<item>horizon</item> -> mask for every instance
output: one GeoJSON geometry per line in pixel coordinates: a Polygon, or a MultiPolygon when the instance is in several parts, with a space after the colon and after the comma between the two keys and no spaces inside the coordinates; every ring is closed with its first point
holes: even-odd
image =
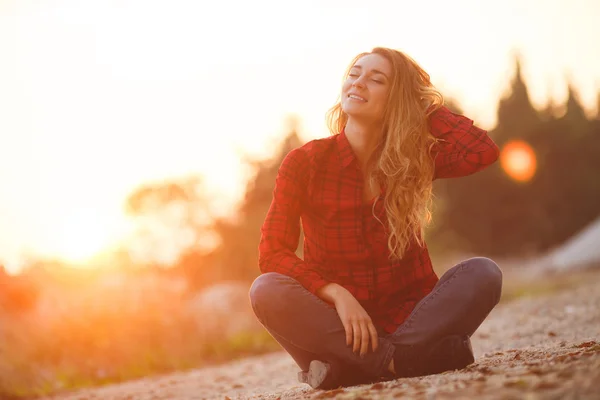
{"type": "Polygon", "coordinates": [[[250,5],[239,2],[234,15],[227,4],[216,4],[209,10],[188,0],[167,3],[132,0],[119,3],[61,0],[42,3],[12,0],[0,4],[0,50],[8,62],[0,63],[0,142],[6,156],[0,158],[0,261],[13,273],[27,254],[66,260],[84,259],[132,233],[132,227],[123,217],[124,198],[141,184],[195,174],[205,176],[210,189],[224,202],[224,210],[231,210],[244,189],[245,172],[240,164],[240,153],[261,157],[268,156],[285,133],[286,117],[296,115],[300,120],[302,140],[326,136],[325,113],[338,97],[343,72],[353,55],[378,45],[397,48],[416,59],[430,74],[434,83],[484,129],[494,128],[498,101],[505,96],[514,74],[514,53],[520,54],[522,71],[533,106],[540,110],[550,103],[563,105],[571,82],[588,117],[596,115],[600,88],[600,50],[591,39],[600,36],[595,20],[600,14],[600,5],[591,1],[558,4],[535,1],[485,5],[473,0],[435,4],[436,13],[428,13],[431,5],[375,1],[368,6],[352,1],[287,5],[265,1],[250,5]],[[433,27],[426,35],[412,35],[420,26],[415,18],[403,18],[406,9],[416,15],[427,14],[433,27]],[[452,26],[452,31],[440,28],[454,17],[466,22],[452,26]],[[265,5],[279,17],[271,19],[260,11],[265,5]],[[304,20],[313,22],[312,29],[305,30],[304,20]],[[512,18],[509,29],[502,23],[512,18]]]}

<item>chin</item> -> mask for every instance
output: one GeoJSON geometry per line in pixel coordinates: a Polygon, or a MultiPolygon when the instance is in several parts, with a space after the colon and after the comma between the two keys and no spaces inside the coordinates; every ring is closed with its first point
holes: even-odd
{"type": "Polygon", "coordinates": [[[342,104],[342,111],[348,115],[349,116],[360,116],[361,114],[365,114],[363,110],[359,110],[357,109],[358,107],[351,105],[342,104]]]}
{"type": "Polygon", "coordinates": [[[359,111],[352,107],[346,108],[343,107],[342,109],[347,116],[348,114],[348,117],[354,118],[358,120],[368,120],[373,119],[373,116],[368,113],[363,112],[359,111]]]}

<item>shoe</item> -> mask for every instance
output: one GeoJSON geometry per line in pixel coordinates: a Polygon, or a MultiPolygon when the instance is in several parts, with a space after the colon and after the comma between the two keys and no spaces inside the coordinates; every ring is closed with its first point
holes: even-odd
{"type": "Polygon", "coordinates": [[[393,357],[395,373],[394,378],[409,377],[413,377],[425,375],[425,361],[424,357],[427,351],[427,349],[422,345],[413,345],[395,344],[395,351],[393,357]]]}
{"type": "Polygon", "coordinates": [[[461,369],[473,363],[474,359],[473,352],[469,336],[453,335],[442,339],[432,347],[427,361],[426,370],[427,374],[435,374],[447,371],[461,369]]]}
{"type": "Polygon", "coordinates": [[[309,384],[314,389],[330,389],[335,388],[331,365],[328,363],[317,360],[311,360],[308,371],[302,371],[298,373],[298,378],[299,382],[309,384]]]}
{"type": "Polygon", "coordinates": [[[394,356],[394,367],[396,371],[396,377],[412,377],[435,374],[450,370],[461,369],[474,362],[474,357],[469,337],[466,335],[452,335],[443,338],[431,345],[396,345],[396,350],[394,356]]]}

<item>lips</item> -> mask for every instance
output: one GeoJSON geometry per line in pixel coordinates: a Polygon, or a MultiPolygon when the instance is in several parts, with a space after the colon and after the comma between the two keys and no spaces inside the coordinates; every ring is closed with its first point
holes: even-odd
{"type": "Polygon", "coordinates": [[[347,97],[354,100],[358,101],[367,102],[367,100],[365,98],[354,93],[349,93],[347,97]]]}

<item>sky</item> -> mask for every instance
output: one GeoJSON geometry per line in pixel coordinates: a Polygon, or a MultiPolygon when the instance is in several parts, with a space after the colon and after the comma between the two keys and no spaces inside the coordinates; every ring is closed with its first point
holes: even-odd
{"type": "Polygon", "coordinates": [[[343,72],[354,55],[380,45],[406,51],[429,72],[435,85],[458,101],[465,113],[484,129],[494,127],[497,101],[508,89],[517,52],[522,57],[523,71],[535,105],[542,107],[549,101],[564,102],[570,80],[590,116],[595,114],[600,82],[600,2],[593,0],[509,0],[489,2],[476,0],[434,1],[321,0],[287,1],[101,0],[1,0],[0,5],[0,263],[16,271],[27,256],[70,258],[85,257],[128,236],[132,228],[123,212],[125,199],[140,184],[193,174],[203,174],[213,195],[222,198],[223,209],[231,209],[242,192],[247,171],[240,165],[240,153],[266,157],[284,134],[286,117],[292,113],[300,118],[304,140],[326,136],[325,111],[337,100],[343,72]]]}

